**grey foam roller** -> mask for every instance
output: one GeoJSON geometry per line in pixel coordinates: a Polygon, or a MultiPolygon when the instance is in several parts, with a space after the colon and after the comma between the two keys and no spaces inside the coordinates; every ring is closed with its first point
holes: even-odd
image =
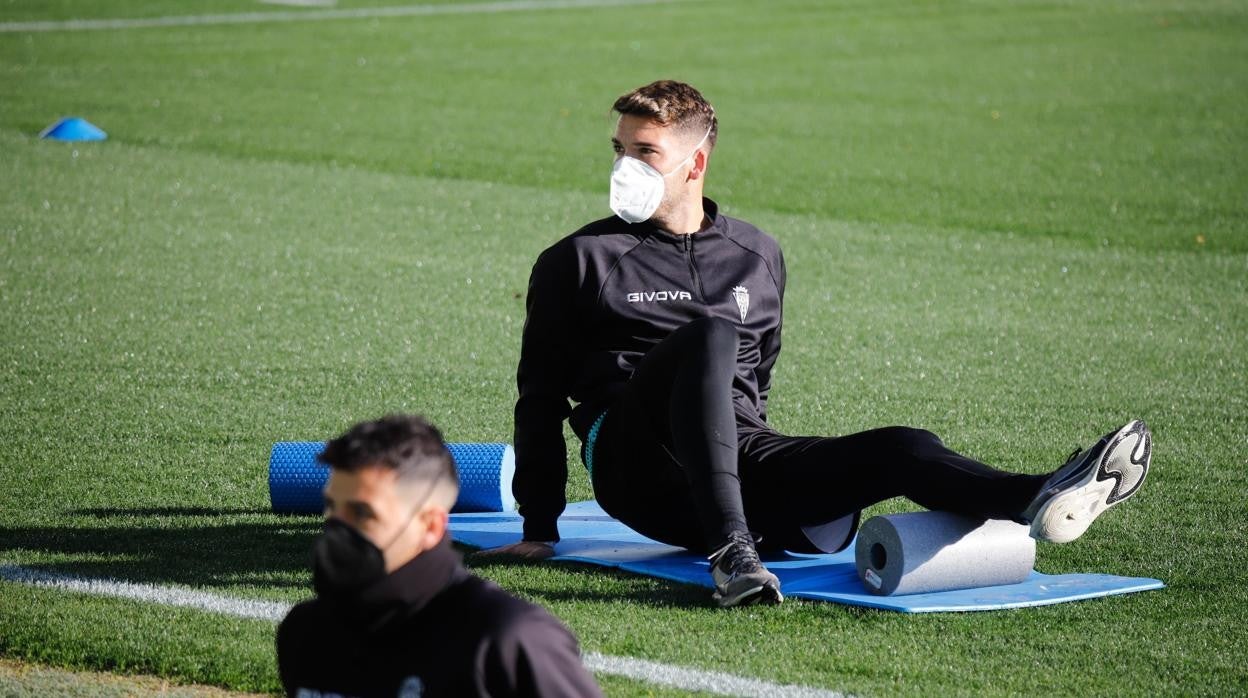
{"type": "Polygon", "coordinates": [[[1035,541],[1030,537],[1028,527],[1011,521],[976,519],[950,513],[930,511],[873,517],[860,527],[855,548],[855,557],[859,577],[868,592],[885,596],[944,591],[1019,583],[1026,580],[1031,573],[1035,558],[1035,541]]]}

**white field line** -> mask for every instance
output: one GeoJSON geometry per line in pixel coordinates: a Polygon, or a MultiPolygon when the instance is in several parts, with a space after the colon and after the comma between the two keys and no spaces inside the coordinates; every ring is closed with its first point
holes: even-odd
{"type": "Polygon", "coordinates": [[[635,658],[586,653],[583,659],[587,668],[596,672],[624,677],[687,691],[700,691],[729,696],[801,698],[844,698],[842,694],[817,688],[793,685],[782,685],[720,672],[707,671],[659,663],[635,658]]]}
{"type": "Polygon", "coordinates": [[[271,23],[444,15],[491,14],[510,12],[664,4],[682,0],[513,0],[511,1],[464,4],[385,6],[381,7],[312,9],[293,11],[276,11],[153,17],[149,18],[77,19],[53,21],[0,22],[0,33],[109,30],[142,28],[271,23]]]}
{"type": "Polygon", "coordinates": [[[105,579],[82,578],[39,571],[8,564],[0,564],[0,580],[87,594],[120,598],[177,607],[201,610],[243,618],[276,621],[281,620],[290,609],[290,605],[276,602],[243,599],[177,587],[164,587],[105,579]]]}
{"type": "MultiPolygon", "coordinates": [[[[28,569],[20,566],[0,563],[0,580],[38,587],[117,598],[206,611],[230,616],[276,622],[282,619],[290,609],[289,604],[240,598],[191,589],[126,582],[117,580],[83,578],[28,569]]],[[[593,672],[618,676],[688,691],[703,691],[721,695],[768,698],[844,698],[843,694],[811,687],[778,684],[726,673],[701,670],[628,657],[605,655],[591,652],[584,655],[585,666],[593,672]]]]}

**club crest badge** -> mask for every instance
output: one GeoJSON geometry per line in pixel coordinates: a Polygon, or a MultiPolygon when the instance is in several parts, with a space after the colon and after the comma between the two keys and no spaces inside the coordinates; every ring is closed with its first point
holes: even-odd
{"type": "Polygon", "coordinates": [[[743,286],[737,286],[733,288],[732,295],[738,308],[740,314],[741,322],[744,323],[746,319],[749,307],[749,293],[747,288],[743,286]]]}

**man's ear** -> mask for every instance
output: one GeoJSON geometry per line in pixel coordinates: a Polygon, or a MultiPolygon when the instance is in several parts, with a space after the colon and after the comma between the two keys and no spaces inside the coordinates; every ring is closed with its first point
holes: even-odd
{"type": "Polygon", "coordinates": [[[694,152],[693,161],[693,166],[690,171],[688,179],[693,180],[699,179],[704,177],[706,168],[708,161],[708,156],[706,151],[701,148],[694,152]]]}
{"type": "Polygon", "coordinates": [[[428,550],[439,544],[446,534],[449,521],[448,510],[435,506],[426,509],[419,514],[425,529],[422,540],[420,542],[422,550],[428,550]]]}

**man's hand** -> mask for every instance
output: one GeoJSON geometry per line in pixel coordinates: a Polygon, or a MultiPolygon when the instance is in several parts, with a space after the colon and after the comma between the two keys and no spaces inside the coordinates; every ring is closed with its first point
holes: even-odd
{"type": "Polygon", "coordinates": [[[542,560],[552,557],[555,553],[553,543],[537,541],[522,541],[508,545],[479,551],[471,557],[483,559],[516,558],[534,560],[542,560]]]}

